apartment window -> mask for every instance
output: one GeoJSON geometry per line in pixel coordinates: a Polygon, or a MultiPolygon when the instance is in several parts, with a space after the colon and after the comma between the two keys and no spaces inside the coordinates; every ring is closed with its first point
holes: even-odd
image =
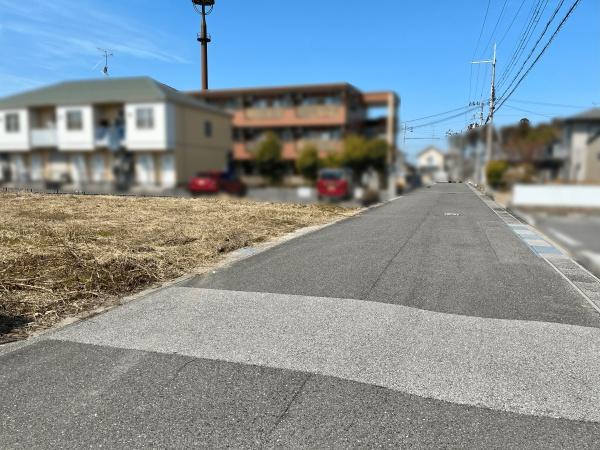
{"type": "Polygon", "coordinates": [[[5,131],[8,133],[18,133],[20,129],[19,119],[19,115],[15,113],[10,113],[12,114],[6,114],[5,117],[5,131]]]}
{"type": "Polygon", "coordinates": [[[154,128],[154,112],[153,108],[138,108],[136,111],[136,125],[138,129],[150,129],[154,128]]]}
{"type": "Polygon", "coordinates": [[[208,121],[205,121],[204,126],[204,131],[205,137],[209,138],[212,137],[213,133],[213,129],[212,122],[208,121]]]}
{"type": "Polygon", "coordinates": [[[67,130],[72,131],[77,131],[83,129],[83,121],[82,112],[77,110],[72,111],[67,111],[66,116],[67,126],[67,130]]]}

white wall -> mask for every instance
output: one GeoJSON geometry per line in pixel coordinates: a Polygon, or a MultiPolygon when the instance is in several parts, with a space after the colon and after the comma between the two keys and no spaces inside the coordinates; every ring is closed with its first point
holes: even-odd
{"type": "Polygon", "coordinates": [[[516,206],[566,207],[593,208],[600,208],[600,186],[570,185],[515,185],[513,192],[512,204],[516,206]]]}
{"type": "Polygon", "coordinates": [[[444,169],[444,155],[438,151],[433,149],[429,149],[417,157],[417,168],[429,168],[436,167],[440,169],[444,169]],[[432,159],[432,163],[429,162],[430,156],[432,159]]]}
{"type": "Polygon", "coordinates": [[[0,150],[11,151],[28,151],[30,148],[30,139],[29,114],[27,109],[20,109],[16,110],[6,110],[0,111],[0,150]],[[19,131],[15,133],[6,133],[6,114],[19,114],[19,131]]]}
{"type": "Polygon", "coordinates": [[[60,150],[75,150],[79,151],[86,150],[94,150],[94,144],[95,136],[93,110],[93,106],[59,106],[57,109],[57,134],[58,146],[60,150]],[[67,112],[78,110],[82,112],[82,120],[83,126],[81,130],[67,130],[67,112]]]}
{"type": "Polygon", "coordinates": [[[126,104],[125,108],[126,126],[126,141],[125,146],[130,150],[165,150],[170,148],[167,129],[168,119],[168,115],[174,114],[166,103],[138,103],[134,104],[126,104]],[[136,110],[139,108],[152,108],[154,112],[154,128],[150,129],[138,129],[136,122],[136,110]]]}

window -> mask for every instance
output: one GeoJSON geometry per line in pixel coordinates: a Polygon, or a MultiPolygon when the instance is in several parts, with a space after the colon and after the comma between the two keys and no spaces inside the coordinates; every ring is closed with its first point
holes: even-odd
{"type": "Polygon", "coordinates": [[[213,131],[212,123],[209,121],[205,121],[204,126],[204,131],[205,137],[209,138],[212,137],[213,131]]]}
{"type": "Polygon", "coordinates": [[[150,129],[154,128],[154,113],[153,108],[138,108],[136,111],[136,125],[138,129],[150,129]]]}
{"type": "Polygon", "coordinates": [[[19,115],[15,113],[5,114],[5,131],[8,133],[18,133],[20,129],[19,119],[19,115]]]}
{"type": "Polygon", "coordinates": [[[82,112],[78,110],[74,110],[72,111],[67,111],[66,116],[67,126],[67,130],[73,131],[82,130],[83,128],[83,123],[82,112]]]}

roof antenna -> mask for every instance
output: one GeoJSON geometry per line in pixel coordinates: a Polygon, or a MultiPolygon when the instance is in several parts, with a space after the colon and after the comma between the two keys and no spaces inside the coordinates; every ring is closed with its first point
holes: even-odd
{"type": "Polygon", "coordinates": [[[93,69],[94,70],[103,62],[104,62],[104,66],[102,72],[106,77],[110,77],[109,72],[108,58],[114,56],[114,55],[111,50],[107,49],[99,48],[98,49],[102,54],[103,52],[103,60],[102,60],[95,65],[93,69]]]}

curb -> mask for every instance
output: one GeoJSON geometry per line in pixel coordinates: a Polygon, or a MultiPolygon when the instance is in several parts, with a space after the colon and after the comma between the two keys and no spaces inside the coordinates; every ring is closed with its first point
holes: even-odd
{"type": "MultiPolygon", "coordinates": [[[[514,231],[515,223],[512,223],[508,216],[518,223],[524,223],[523,227],[528,227],[553,246],[562,254],[558,255],[544,255],[537,252],[529,246],[531,251],[546,262],[574,288],[580,295],[584,297],[589,304],[596,312],[600,313],[600,279],[580,264],[578,261],[571,257],[569,252],[540,230],[535,227],[535,220],[524,214],[520,215],[512,210],[503,207],[483,194],[477,191],[473,186],[469,186],[474,193],[510,228],[514,231]]],[[[526,242],[519,236],[522,242],[526,242]]]]}

